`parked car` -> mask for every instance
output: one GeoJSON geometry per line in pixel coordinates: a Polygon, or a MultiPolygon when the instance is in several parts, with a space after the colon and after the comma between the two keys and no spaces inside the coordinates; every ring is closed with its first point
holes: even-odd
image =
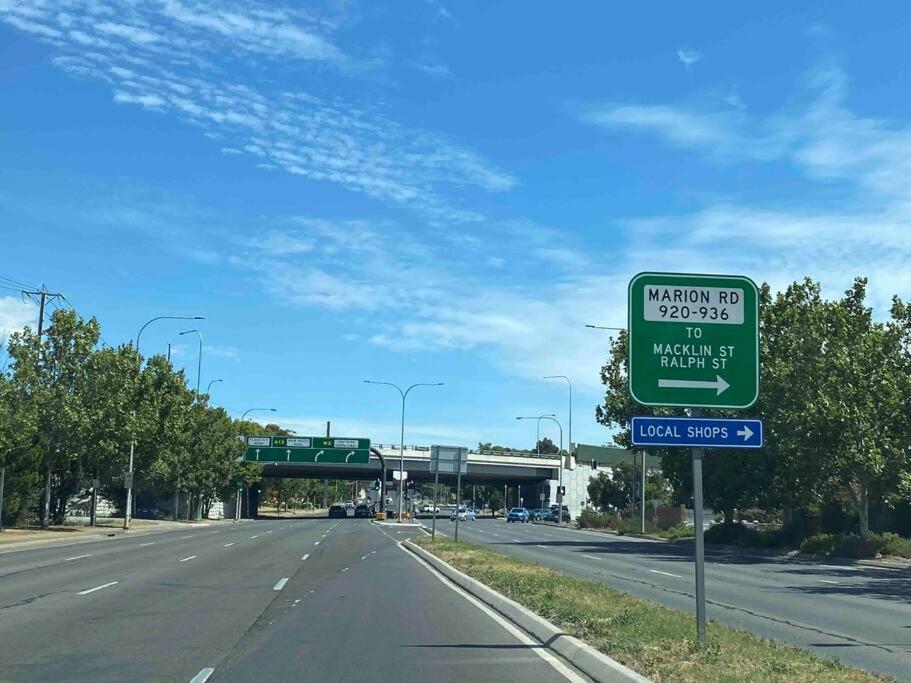
{"type": "Polygon", "coordinates": [[[525,508],[513,507],[507,514],[506,522],[522,522],[529,523],[529,511],[525,508]]]}
{"type": "Polygon", "coordinates": [[[369,506],[365,504],[360,504],[355,507],[354,514],[354,518],[368,518],[372,516],[372,512],[369,506]]]}
{"type": "Polygon", "coordinates": [[[330,507],[328,513],[328,518],[347,518],[347,510],[343,505],[335,504],[330,507]]]}
{"type": "Polygon", "coordinates": [[[347,500],[344,505],[346,509],[353,509],[355,506],[354,502],[350,500],[347,500]]]}
{"type": "Polygon", "coordinates": [[[548,520],[551,515],[551,510],[546,508],[537,508],[539,509],[534,509],[529,512],[530,518],[533,521],[548,520]]]}
{"type": "MultiPolygon", "coordinates": [[[[549,521],[559,522],[560,520],[558,514],[558,506],[554,504],[550,508],[550,517],[549,521]]],[[[567,523],[571,521],[571,516],[567,506],[563,504],[562,509],[562,522],[567,523]]]]}
{"type": "Polygon", "coordinates": [[[457,516],[460,521],[474,521],[476,518],[476,514],[473,508],[459,507],[457,513],[455,509],[450,513],[450,520],[455,521],[457,516]]]}
{"type": "Polygon", "coordinates": [[[420,511],[423,513],[440,513],[440,508],[432,504],[424,504],[420,511]]]}

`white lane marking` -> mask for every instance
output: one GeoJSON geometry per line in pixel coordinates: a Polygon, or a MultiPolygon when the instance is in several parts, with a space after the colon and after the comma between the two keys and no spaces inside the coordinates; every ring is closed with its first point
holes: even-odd
{"type": "Polygon", "coordinates": [[[108,583],[78,592],[78,595],[86,595],[105,588],[115,585],[119,583],[118,581],[113,581],[108,583]]]}
{"type": "Polygon", "coordinates": [[[192,535],[193,534],[185,536],[179,538],[182,539],[186,539],[191,538],[194,536],[192,535]]]}
{"type": "Polygon", "coordinates": [[[602,558],[585,554],[581,555],[589,559],[597,560],[601,560],[602,558]]]}
{"type": "Polygon", "coordinates": [[[197,555],[193,555],[179,560],[181,562],[185,562],[194,559],[198,557],[197,555]]]}
{"type": "Polygon", "coordinates": [[[66,558],[63,560],[66,562],[85,558],[93,556],[90,554],[85,554],[83,555],[82,555],[66,558]]]}
{"type": "Polygon", "coordinates": [[[293,604],[293,606],[296,606],[300,601],[300,599],[296,599],[293,604]]]}
{"type": "Polygon", "coordinates": [[[267,531],[266,534],[270,534],[274,532],[270,530],[271,531],[267,531]]]}
{"type": "Polygon", "coordinates": [[[830,580],[820,579],[821,582],[825,583],[838,585],[839,582],[830,580]]]}
{"type": "Polygon", "coordinates": [[[261,535],[257,534],[259,535],[250,536],[251,540],[254,539],[258,538],[261,535]]]}
{"type": "Polygon", "coordinates": [[[860,569],[856,567],[843,565],[830,565],[822,564],[817,566],[822,568],[842,570],[855,571],[860,571],[860,569]]]}
{"type": "Polygon", "coordinates": [[[347,572],[349,569],[349,567],[345,567],[342,571],[342,573],[347,572]]]}
{"type": "Polygon", "coordinates": [[[683,578],[682,576],[662,571],[650,569],[647,571],[658,574],[672,577],[677,578],[683,578]]]}
{"type": "Polygon", "coordinates": [[[371,554],[376,554],[377,551],[375,550],[370,553],[371,554]]]}
{"type": "Polygon", "coordinates": [[[492,532],[489,533],[493,536],[499,537],[499,534],[492,532]]]}
{"type": "Polygon", "coordinates": [[[154,542],[149,542],[140,544],[139,545],[138,547],[142,547],[149,546],[154,544],[154,542]]]}
{"type": "Polygon", "coordinates": [[[361,557],[361,560],[363,560],[367,559],[368,555],[365,555],[361,557]]]}
{"type": "Polygon", "coordinates": [[[205,683],[208,679],[214,672],[215,669],[212,667],[205,667],[199,671],[197,675],[193,677],[190,681],[190,683],[205,683]]]}
{"type": "Polygon", "coordinates": [[[234,543],[236,542],[230,542],[232,543],[225,544],[224,547],[230,547],[236,544],[234,543]]]}
{"type": "Polygon", "coordinates": [[[524,644],[530,647],[531,651],[538,655],[566,679],[572,683],[585,683],[585,679],[580,676],[570,669],[561,661],[547,650],[541,647],[541,643],[533,639],[527,634],[508,621],[492,609],[450,581],[443,575],[421,558],[402,547],[401,543],[397,543],[400,549],[421,564],[442,583],[471,603],[486,614],[515,638],[524,644]]]}
{"type": "Polygon", "coordinates": [[[543,548],[543,549],[547,549],[547,546],[538,544],[536,544],[536,547],[543,548]]]}
{"type": "Polygon", "coordinates": [[[521,543],[522,542],[518,539],[512,539],[513,542],[517,543],[521,543]]]}
{"type": "Polygon", "coordinates": [[[275,591],[279,591],[283,589],[287,582],[288,582],[289,578],[285,577],[286,578],[282,578],[274,585],[273,590],[275,591]]]}
{"type": "Polygon", "coordinates": [[[315,545],[319,545],[320,543],[320,541],[317,541],[313,544],[315,545]]]}
{"type": "Polygon", "coordinates": [[[308,552],[307,554],[305,554],[301,557],[301,561],[303,561],[307,560],[310,555],[308,552]]]}

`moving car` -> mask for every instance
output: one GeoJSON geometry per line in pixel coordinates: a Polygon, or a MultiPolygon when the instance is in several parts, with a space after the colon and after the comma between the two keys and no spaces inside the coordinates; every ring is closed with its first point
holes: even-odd
{"type": "Polygon", "coordinates": [[[522,522],[529,523],[529,511],[525,508],[515,507],[510,509],[507,515],[506,522],[522,522]]]}
{"type": "Polygon", "coordinates": [[[428,503],[429,504],[424,504],[420,511],[423,513],[439,513],[441,508],[428,503]]]}
{"type": "Polygon", "coordinates": [[[355,507],[354,514],[354,518],[368,518],[372,516],[372,512],[368,505],[364,504],[360,504],[355,507]]]}
{"type": "Polygon", "coordinates": [[[347,510],[343,505],[335,504],[330,507],[328,513],[328,518],[347,518],[347,510]]]}
{"type": "Polygon", "coordinates": [[[476,517],[475,509],[471,508],[460,507],[457,513],[454,509],[450,515],[450,520],[454,521],[457,515],[460,521],[467,521],[469,520],[474,521],[476,517]]]}

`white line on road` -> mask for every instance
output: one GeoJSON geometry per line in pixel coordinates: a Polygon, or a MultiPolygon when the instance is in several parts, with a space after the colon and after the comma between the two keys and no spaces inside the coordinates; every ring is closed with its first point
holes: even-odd
{"type": "Polygon", "coordinates": [[[89,589],[78,592],[78,595],[86,595],[105,588],[115,585],[119,583],[118,581],[113,581],[108,583],[89,589]]]}
{"type": "Polygon", "coordinates": [[[365,555],[361,557],[361,560],[363,560],[367,559],[368,555],[365,555]]]}
{"type": "Polygon", "coordinates": [[[315,545],[319,545],[320,543],[320,541],[317,541],[313,544],[315,545]]]}
{"type": "Polygon", "coordinates": [[[650,572],[658,574],[672,577],[677,578],[683,578],[682,576],[662,571],[658,570],[649,569],[650,572]]]}
{"type": "Polygon", "coordinates": [[[547,546],[539,544],[536,544],[536,547],[543,548],[543,549],[547,549],[547,546]]]}
{"type": "Polygon", "coordinates": [[[342,573],[346,572],[350,569],[347,567],[346,567],[342,570],[342,573]]]}
{"type": "Polygon", "coordinates": [[[274,591],[279,591],[283,589],[287,582],[288,582],[289,578],[286,577],[281,579],[277,582],[273,588],[274,591]]]}
{"type": "Polygon", "coordinates": [[[516,538],[512,539],[513,542],[517,543],[521,543],[522,542],[518,539],[514,539],[516,538]]]}
{"type": "Polygon", "coordinates": [[[844,565],[832,565],[822,564],[817,566],[822,568],[843,570],[854,571],[860,571],[860,569],[856,567],[844,565]]]}
{"type": "Polygon", "coordinates": [[[831,580],[820,579],[821,582],[825,583],[838,585],[839,582],[831,580]]]}
{"type": "Polygon", "coordinates": [[[191,535],[187,535],[185,536],[179,538],[181,539],[188,539],[193,537],[193,534],[189,534],[191,535]]]}
{"type": "Polygon", "coordinates": [[[271,531],[267,531],[266,534],[270,534],[274,532],[270,530],[271,531]]]}
{"type": "Polygon", "coordinates": [[[198,674],[190,680],[190,683],[205,683],[208,679],[214,672],[214,668],[210,667],[207,667],[200,670],[198,674]]]}
{"type": "Polygon", "coordinates": [[[602,558],[585,554],[581,555],[589,559],[597,560],[601,560],[602,558]]]}
{"type": "Polygon", "coordinates": [[[303,561],[307,560],[310,555],[308,552],[307,554],[305,554],[301,557],[301,561],[303,561]]]}
{"type": "Polygon", "coordinates": [[[234,543],[236,542],[230,542],[232,543],[225,544],[224,547],[230,547],[236,544],[234,543]]]}
{"type": "Polygon", "coordinates": [[[93,556],[90,554],[83,554],[85,555],[73,556],[75,557],[65,558],[64,561],[66,562],[85,558],[93,556]]]}
{"type": "Polygon", "coordinates": [[[140,544],[139,545],[138,547],[142,547],[149,546],[154,544],[154,542],[149,542],[140,544]]]}
{"type": "Polygon", "coordinates": [[[198,557],[197,555],[193,555],[179,560],[181,562],[185,562],[194,559],[198,557]]]}

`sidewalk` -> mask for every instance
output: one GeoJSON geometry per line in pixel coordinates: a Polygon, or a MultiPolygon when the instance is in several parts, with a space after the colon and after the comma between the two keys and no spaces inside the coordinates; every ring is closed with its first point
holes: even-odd
{"type": "Polygon", "coordinates": [[[209,526],[219,524],[234,523],[233,520],[223,520],[179,521],[132,519],[130,531],[123,531],[121,519],[106,519],[97,526],[53,526],[46,530],[38,528],[4,528],[0,535],[0,550],[31,546],[37,546],[59,542],[69,542],[78,543],[122,535],[135,535],[166,532],[191,527],[209,526]]]}

